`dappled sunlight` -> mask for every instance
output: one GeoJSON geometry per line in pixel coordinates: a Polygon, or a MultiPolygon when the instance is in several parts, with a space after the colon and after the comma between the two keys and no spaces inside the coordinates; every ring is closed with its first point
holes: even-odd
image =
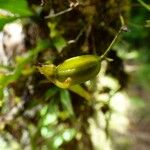
{"type": "Polygon", "coordinates": [[[119,85],[117,81],[113,78],[108,76],[104,76],[101,74],[100,73],[100,78],[98,79],[99,83],[98,84],[99,90],[102,89],[104,88],[102,87],[106,87],[110,88],[110,96],[108,93],[104,94],[102,93],[101,95],[100,91],[95,92],[94,96],[97,102],[95,105],[96,110],[95,114],[96,113],[95,117],[90,119],[90,132],[92,136],[93,137],[91,137],[95,147],[98,150],[99,148],[102,150],[113,150],[112,144],[113,144],[111,140],[110,141],[111,136],[117,140],[118,140],[118,138],[121,138],[114,135],[115,131],[117,133],[126,135],[128,131],[129,124],[128,111],[130,110],[131,106],[130,100],[127,94],[124,90],[122,91],[116,91],[119,89],[119,85]],[[99,110],[104,106],[102,105],[106,104],[110,105],[108,107],[109,110],[103,113],[99,110]],[[108,130],[110,135],[107,135],[106,130],[108,130]],[[109,120],[107,120],[107,116],[110,115],[109,120]],[[113,130],[113,134],[112,136],[112,132],[113,130]],[[109,126],[108,124],[109,121],[109,126]]]}
{"type": "Polygon", "coordinates": [[[131,106],[130,100],[125,91],[121,92],[119,92],[114,95],[111,100],[111,104],[110,104],[112,109],[112,113],[111,122],[112,129],[118,131],[116,132],[124,133],[128,132],[129,122],[130,122],[128,116],[128,111],[130,110],[131,106]]]}
{"type": "Polygon", "coordinates": [[[0,0],[0,150],[87,150],[150,150],[150,108],[150,49],[150,36],[149,32],[150,26],[150,21],[149,17],[150,7],[149,3],[142,0],[123,1],[113,0],[80,0],[70,0],[66,1],[56,0],[55,1],[49,0],[0,0]]]}

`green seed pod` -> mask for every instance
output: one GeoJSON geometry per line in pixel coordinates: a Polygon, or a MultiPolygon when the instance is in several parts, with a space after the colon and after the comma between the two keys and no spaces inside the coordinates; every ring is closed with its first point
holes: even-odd
{"type": "Polygon", "coordinates": [[[99,57],[95,55],[81,55],[83,56],[79,56],[68,59],[64,61],[64,62],[57,66],[55,66],[52,64],[47,65],[43,65],[37,66],[37,67],[41,74],[42,74],[51,82],[62,88],[67,88],[73,85],[82,83],[89,80],[93,78],[99,73],[100,69],[100,57],[99,57]]]}
{"type": "Polygon", "coordinates": [[[68,78],[68,81],[70,78],[70,83],[71,85],[78,84],[82,83],[93,78],[99,73],[100,69],[100,58],[98,56],[92,55],[81,55],[83,56],[79,56],[71,58],[66,60],[61,64],[56,67],[56,76],[57,80],[61,82],[65,82],[68,78]]]}
{"type": "Polygon", "coordinates": [[[46,65],[37,66],[37,67],[42,75],[43,73],[47,79],[55,84],[61,88],[68,88],[73,85],[82,83],[89,80],[93,78],[99,73],[101,65],[101,62],[106,56],[111,49],[119,34],[123,31],[124,27],[121,27],[120,29],[107,49],[102,56],[91,55],[87,55],[77,56],[66,60],[62,63],[60,65],[56,66],[52,64],[46,65]]]}

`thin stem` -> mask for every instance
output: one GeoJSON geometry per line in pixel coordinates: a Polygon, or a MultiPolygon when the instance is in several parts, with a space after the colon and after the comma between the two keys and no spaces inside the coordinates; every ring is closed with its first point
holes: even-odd
{"type": "Polygon", "coordinates": [[[150,11],[150,6],[141,0],[138,0],[138,2],[148,10],[150,11]]]}
{"type": "Polygon", "coordinates": [[[80,5],[78,1],[74,2],[76,3],[71,2],[70,5],[70,7],[69,8],[55,14],[52,14],[51,16],[51,14],[45,17],[45,19],[48,19],[56,17],[64,14],[71,11],[79,5],[80,5]]]}
{"type": "Polygon", "coordinates": [[[73,10],[73,8],[69,8],[67,9],[62,11],[55,14],[52,14],[51,16],[51,14],[45,17],[45,19],[48,19],[56,17],[71,11],[73,10]]]}
{"type": "Polygon", "coordinates": [[[111,49],[113,45],[116,41],[121,32],[124,30],[125,26],[122,26],[119,30],[118,32],[109,46],[102,56],[99,58],[104,59],[108,53],[111,49]]]}
{"type": "Polygon", "coordinates": [[[74,40],[70,40],[69,39],[68,44],[76,43],[82,35],[85,29],[84,27],[82,30],[81,28],[81,30],[77,36],[74,40]]]}

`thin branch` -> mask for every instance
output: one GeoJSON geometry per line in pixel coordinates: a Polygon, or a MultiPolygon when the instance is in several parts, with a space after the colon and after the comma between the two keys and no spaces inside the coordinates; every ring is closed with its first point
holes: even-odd
{"type": "Polygon", "coordinates": [[[48,19],[56,17],[71,11],[73,10],[73,8],[69,8],[67,9],[62,11],[55,14],[51,14],[45,17],[45,19],[48,19]]]}
{"type": "Polygon", "coordinates": [[[51,13],[47,16],[44,18],[47,19],[54,18],[58,16],[62,15],[71,11],[79,5],[79,3],[75,3],[77,4],[72,7],[69,7],[69,8],[54,14],[51,14],[51,13]]]}
{"type": "Polygon", "coordinates": [[[68,44],[76,43],[82,35],[85,29],[84,27],[82,30],[81,28],[81,30],[77,36],[74,40],[70,40],[69,39],[68,44]]]}

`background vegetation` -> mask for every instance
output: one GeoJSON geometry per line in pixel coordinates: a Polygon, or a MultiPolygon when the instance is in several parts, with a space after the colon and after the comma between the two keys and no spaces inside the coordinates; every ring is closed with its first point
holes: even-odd
{"type": "Polygon", "coordinates": [[[149,17],[150,5],[141,0],[121,0],[79,0],[54,0],[6,0],[8,1],[0,0],[0,27],[1,31],[0,44],[0,149],[7,150],[35,149],[44,150],[107,150],[132,150],[137,149],[144,150],[148,150],[150,145],[149,116],[149,101],[150,97],[149,93],[150,87],[150,53],[149,49],[150,45],[149,40],[150,22],[149,17]],[[108,56],[108,59],[104,60],[101,65],[101,70],[99,74],[96,78],[81,85],[77,88],[73,90],[67,90],[61,89],[51,83],[47,82],[43,75],[39,73],[35,66],[39,63],[52,63],[56,65],[71,57],[88,54],[101,55],[103,54],[122,25],[127,25],[130,32],[123,33],[115,44],[108,56]]]}

